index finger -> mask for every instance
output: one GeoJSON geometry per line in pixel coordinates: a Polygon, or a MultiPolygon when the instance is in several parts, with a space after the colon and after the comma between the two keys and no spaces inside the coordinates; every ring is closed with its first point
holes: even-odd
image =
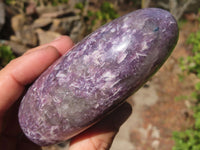
{"type": "Polygon", "coordinates": [[[48,44],[47,45],[38,47],[39,48],[32,49],[32,53],[28,54],[29,55],[24,55],[12,61],[4,68],[0,71],[0,119],[2,116],[15,101],[20,97],[23,92],[26,85],[31,83],[32,82],[49,66],[64,53],[69,50],[71,45],[73,45],[71,40],[70,39],[65,37],[61,37],[61,38],[48,44]]]}

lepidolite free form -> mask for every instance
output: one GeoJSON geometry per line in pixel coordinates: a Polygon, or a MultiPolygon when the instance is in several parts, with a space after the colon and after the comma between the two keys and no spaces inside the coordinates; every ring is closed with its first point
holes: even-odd
{"type": "Polygon", "coordinates": [[[22,129],[26,136],[32,141],[41,146],[58,143],[66,140],[80,133],[98,121],[120,105],[128,97],[136,91],[158,70],[168,57],[174,48],[178,38],[178,29],[176,21],[170,13],[164,10],[156,8],[148,8],[135,11],[119,18],[103,26],[85,38],[73,47],[69,52],[64,55],[52,65],[34,82],[25,95],[21,103],[19,110],[19,122],[22,129]]]}

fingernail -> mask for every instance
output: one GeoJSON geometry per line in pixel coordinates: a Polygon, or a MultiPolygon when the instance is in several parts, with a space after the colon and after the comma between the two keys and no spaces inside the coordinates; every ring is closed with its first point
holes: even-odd
{"type": "Polygon", "coordinates": [[[40,51],[44,50],[49,46],[45,46],[45,47],[35,50],[29,50],[25,53],[22,55],[27,55],[40,51]]]}

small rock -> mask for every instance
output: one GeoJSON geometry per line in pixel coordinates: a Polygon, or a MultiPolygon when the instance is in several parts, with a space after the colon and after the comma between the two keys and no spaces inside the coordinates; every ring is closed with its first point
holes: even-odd
{"type": "Polygon", "coordinates": [[[35,32],[31,26],[24,25],[21,30],[15,32],[15,35],[10,36],[10,40],[14,42],[23,43],[25,45],[32,47],[37,46],[37,37],[35,32]]]}
{"type": "Polygon", "coordinates": [[[81,37],[81,33],[83,33],[83,22],[81,21],[76,21],[75,23],[74,21],[73,27],[74,27],[71,32],[69,36],[70,36],[70,37],[75,43],[79,41],[80,39],[79,38],[81,37]]]}
{"type": "Polygon", "coordinates": [[[39,16],[43,15],[41,14],[47,13],[59,11],[63,10],[70,9],[69,6],[70,5],[64,4],[56,6],[47,6],[49,7],[40,6],[36,7],[36,11],[39,16]]]}
{"type": "Polygon", "coordinates": [[[12,41],[4,40],[0,40],[0,46],[1,44],[5,45],[9,45],[11,48],[11,49],[16,56],[20,56],[26,52],[29,48],[19,43],[12,41]]]}
{"type": "Polygon", "coordinates": [[[160,144],[159,140],[154,140],[151,145],[153,149],[158,150],[160,144]]]}
{"type": "Polygon", "coordinates": [[[70,2],[70,5],[64,4],[52,7],[53,6],[45,7],[41,7],[41,6],[36,8],[36,10],[37,14],[41,17],[49,17],[54,18],[64,16],[71,14],[74,14],[75,15],[80,13],[81,11],[78,9],[73,8],[75,7],[70,7],[72,6],[70,2]]]}
{"type": "Polygon", "coordinates": [[[0,1],[0,32],[5,22],[5,11],[3,2],[0,1]]]}
{"type": "Polygon", "coordinates": [[[74,16],[80,12],[80,10],[72,9],[65,9],[67,10],[63,10],[51,12],[42,14],[41,17],[57,18],[64,16],[74,16]]]}
{"type": "Polygon", "coordinates": [[[45,31],[41,29],[37,29],[36,32],[38,36],[39,40],[39,45],[42,45],[50,42],[61,36],[62,35],[56,32],[49,31],[45,31]]]}
{"type": "Polygon", "coordinates": [[[185,104],[187,108],[191,108],[192,105],[190,101],[188,99],[187,101],[186,99],[185,104]]]}
{"type": "Polygon", "coordinates": [[[59,34],[69,35],[72,39],[73,41],[77,42],[79,39],[80,34],[83,30],[83,22],[81,20],[80,16],[74,16],[70,17],[66,17],[61,19],[55,19],[54,18],[53,23],[50,29],[51,31],[61,33],[59,34]]]}
{"type": "Polygon", "coordinates": [[[33,24],[33,28],[39,28],[44,27],[52,23],[52,19],[51,18],[47,18],[41,17],[37,19],[36,19],[33,24]]]}
{"type": "Polygon", "coordinates": [[[36,3],[32,1],[30,2],[29,2],[28,6],[26,8],[26,14],[28,15],[32,15],[36,13],[36,3]]]}
{"type": "Polygon", "coordinates": [[[16,36],[15,35],[11,35],[10,38],[10,40],[14,42],[21,43],[21,39],[20,39],[16,36]]]}
{"type": "Polygon", "coordinates": [[[78,16],[73,16],[71,17],[67,17],[60,19],[55,19],[54,18],[53,23],[50,29],[50,30],[54,32],[59,32],[61,34],[69,34],[72,30],[76,22],[80,22],[80,17],[78,16]]]}
{"type": "Polygon", "coordinates": [[[66,32],[66,31],[69,27],[64,26],[64,28],[68,28],[67,29],[63,29],[61,23],[62,22],[61,19],[57,19],[57,18],[53,20],[50,30],[54,32],[57,32],[62,34],[66,32]]]}
{"type": "Polygon", "coordinates": [[[26,24],[20,32],[19,35],[16,36],[20,39],[21,39],[23,44],[28,45],[32,47],[37,46],[37,42],[38,40],[35,32],[31,26],[26,26],[26,24]]]}
{"type": "Polygon", "coordinates": [[[12,28],[16,34],[18,31],[19,33],[20,29],[21,31],[25,23],[25,19],[26,20],[24,15],[22,14],[18,14],[20,15],[17,15],[13,17],[12,16],[11,23],[12,28]]]}
{"type": "Polygon", "coordinates": [[[82,4],[86,3],[87,0],[69,0],[70,6],[71,4],[73,8],[77,3],[84,3],[82,4]]]}
{"type": "Polygon", "coordinates": [[[13,41],[8,41],[8,45],[12,47],[11,48],[13,52],[14,53],[18,56],[20,56],[26,52],[29,48],[24,45],[21,44],[13,41]]]}
{"type": "Polygon", "coordinates": [[[26,25],[28,20],[25,16],[24,14],[20,14],[15,16],[11,18],[11,24],[12,28],[15,33],[15,37],[13,36],[12,35],[11,40],[19,42],[32,47],[37,46],[37,40],[38,42],[36,34],[32,27],[30,25],[26,25]]]}

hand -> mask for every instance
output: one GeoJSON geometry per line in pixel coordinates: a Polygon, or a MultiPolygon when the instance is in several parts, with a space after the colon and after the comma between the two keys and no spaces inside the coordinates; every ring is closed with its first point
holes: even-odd
{"type": "MultiPolygon", "coordinates": [[[[57,59],[63,54],[67,51],[73,46],[73,42],[67,36],[63,36],[58,39],[48,44],[46,44],[30,50],[20,57],[12,61],[4,68],[0,72],[0,149],[7,150],[38,150],[42,148],[40,147],[30,141],[23,135],[18,123],[18,119],[17,117],[20,100],[25,91],[27,86],[31,84],[41,73],[57,59]]],[[[127,119],[131,112],[131,108],[129,104],[125,103],[115,111],[102,121],[97,124],[79,135],[73,138],[70,145],[70,150],[104,150],[109,149],[114,137],[122,123],[127,119]]]]}

